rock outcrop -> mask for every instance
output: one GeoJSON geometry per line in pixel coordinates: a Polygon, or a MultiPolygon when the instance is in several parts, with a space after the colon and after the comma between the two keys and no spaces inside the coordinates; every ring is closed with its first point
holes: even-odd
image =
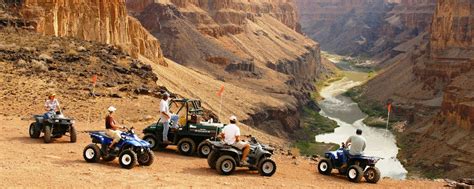
{"type": "Polygon", "coordinates": [[[373,57],[380,62],[392,58],[398,54],[398,52],[393,53],[391,49],[418,36],[424,32],[428,31],[435,6],[435,0],[423,0],[419,1],[407,0],[398,1],[376,0],[297,0],[298,9],[300,10],[300,14],[303,32],[320,43],[323,50],[352,56],[373,57]]]}
{"type": "Polygon", "coordinates": [[[144,56],[160,64],[165,65],[159,42],[145,29],[141,25],[135,18],[129,16],[125,4],[125,0],[95,1],[73,0],[23,0],[21,4],[20,16],[25,19],[30,20],[35,22],[35,30],[40,33],[63,37],[73,37],[85,40],[95,41],[119,46],[136,58],[140,55],[144,56]]]}
{"type": "Polygon", "coordinates": [[[329,72],[321,63],[319,44],[300,34],[296,7],[292,0],[258,0],[254,1],[238,0],[189,0],[149,1],[127,0],[127,5],[131,15],[135,16],[152,34],[160,40],[165,56],[180,64],[210,75],[217,79],[246,89],[250,91],[256,91],[269,97],[277,99],[283,103],[277,106],[267,103],[242,107],[248,109],[253,109],[249,115],[242,115],[245,122],[254,125],[262,125],[265,121],[276,120],[269,129],[282,128],[289,131],[299,128],[299,119],[290,119],[302,107],[311,101],[311,92],[315,90],[314,85],[315,79],[329,72]]]}
{"type": "Polygon", "coordinates": [[[396,108],[401,112],[411,112],[410,114],[400,115],[406,119],[411,119],[411,123],[406,131],[402,136],[405,148],[402,148],[402,158],[406,158],[408,166],[420,168],[424,171],[439,176],[444,176],[455,178],[474,174],[472,157],[474,150],[472,146],[474,127],[474,87],[472,83],[474,76],[474,44],[472,40],[474,23],[474,2],[461,0],[438,0],[436,9],[431,26],[431,33],[424,36],[428,43],[410,43],[416,45],[412,50],[396,60],[378,76],[366,84],[363,91],[366,98],[382,103],[390,97],[397,102],[396,108]],[[434,152],[431,147],[437,147],[434,152]]]}

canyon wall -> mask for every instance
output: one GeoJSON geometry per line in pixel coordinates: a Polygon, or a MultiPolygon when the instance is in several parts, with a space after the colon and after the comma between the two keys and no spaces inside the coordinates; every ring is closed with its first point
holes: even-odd
{"type": "Polygon", "coordinates": [[[136,58],[140,55],[142,55],[160,64],[165,64],[159,42],[145,29],[141,25],[135,18],[129,16],[125,4],[125,0],[115,0],[105,1],[97,0],[93,1],[73,0],[23,0],[20,14],[23,18],[31,20],[35,22],[35,30],[40,33],[64,37],[75,37],[81,39],[88,40],[117,45],[136,58]]]}
{"type": "Polygon", "coordinates": [[[390,50],[395,47],[416,37],[424,32],[428,31],[435,6],[436,0],[404,0],[398,1],[376,0],[297,0],[297,5],[300,12],[300,16],[303,32],[320,43],[323,50],[353,56],[369,57],[382,62],[395,56],[399,53],[390,50]]]}
{"type": "Polygon", "coordinates": [[[242,108],[252,109],[248,115],[244,115],[244,122],[263,128],[263,124],[272,123],[273,127],[266,127],[271,134],[277,130],[283,130],[288,132],[279,132],[275,134],[283,136],[299,127],[299,111],[302,107],[312,103],[311,94],[315,89],[314,84],[317,78],[331,72],[321,62],[319,44],[300,34],[300,29],[297,17],[297,8],[291,0],[257,0],[253,1],[241,0],[165,0],[149,1],[127,0],[127,4],[130,14],[137,18],[152,34],[160,40],[165,56],[180,64],[211,76],[216,79],[244,88],[250,91],[255,91],[268,97],[278,99],[280,105],[265,103],[242,108]]]}
{"type": "Polygon", "coordinates": [[[474,174],[474,162],[472,158],[474,147],[470,144],[474,143],[474,87],[472,83],[474,76],[474,45],[472,39],[474,32],[474,2],[462,0],[438,0],[431,27],[430,33],[423,37],[429,41],[425,43],[421,42],[412,43],[406,46],[417,44],[410,51],[395,61],[391,65],[363,87],[363,94],[368,100],[377,101],[381,104],[390,97],[395,100],[395,115],[410,121],[405,132],[401,136],[401,142],[404,147],[401,152],[401,159],[406,158],[407,167],[414,167],[435,176],[457,178],[474,174]],[[429,150],[433,148],[437,150],[429,150]]]}

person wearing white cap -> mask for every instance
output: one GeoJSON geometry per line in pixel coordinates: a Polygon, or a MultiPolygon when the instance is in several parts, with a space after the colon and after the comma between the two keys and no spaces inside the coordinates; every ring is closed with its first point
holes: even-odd
{"type": "Polygon", "coordinates": [[[247,157],[250,151],[250,145],[248,142],[240,141],[239,139],[241,134],[240,133],[240,128],[236,125],[237,121],[237,117],[236,116],[232,116],[228,119],[230,119],[230,124],[224,127],[222,131],[221,136],[226,144],[233,146],[243,151],[241,162],[241,165],[248,165],[247,161],[247,157]]]}
{"type": "Polygon", "coordinates": [[[109,114],[106,116],[105,123],[106,131],[106,135],[112,138],[113,140],[111,144],[109,145],[109,149],[112,150],[115,144],[119,142],[121,138],[121,133],[123,133],[119,130],[124,127],[121,127],[117,124],[112,115],[117,109],[113,106],[110,106],[108,109],[109,114]]]}

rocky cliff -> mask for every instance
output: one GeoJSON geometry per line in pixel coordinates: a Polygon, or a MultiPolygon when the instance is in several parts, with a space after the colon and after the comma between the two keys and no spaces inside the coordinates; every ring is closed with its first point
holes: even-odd
{"type": "Polygon", "coordinates": [[[352,56],[373,57],[381,62],[394,57],[400,52],[390,51],[395,47],[414,38],[428,30],[431,20],[435,5],[436,0],[423,0],[419,1],[409,0],[396,1],[376,0],[297,0],[298,9],[300,10],[300,14],[303,32],[320,43],[323,50],[352,56]]]}
{"type": "Polygon", "coordinates": [[[117,45],[137,59],[140,54],[160,64],[165,64],[159,42],[143,28],[137,20],[128,15],[124,0],[96,1],[70,0],[25,0],[20,2],[21,9],[20,12],[21,17],[35,22],[35,31],[48,35],[75,37],[81,39],[117,45]]]}
{"type": "Polygon", "coordinates": [[[397,103],[394,114],[410,121],[406,132],[402,134],[402,145],[407,147],[402,148],[402,157],[407,159],[407,166],[422,169],[431,176],[461,177],[474,174],[472,157],[474,149],[471,144],[474,140],[473,136],[474,113],[474,87],[471,82],[474,75],[474,45],[472,39],[474,32],[472,28],[474,19],[474,2],[459,0],[438,0],[431,27],[431,34],[424,35],[429,43],[418,43],[414,49],[400,58],[378,76],[366,84],[363,91],[366,98],[382,103],[389,98],[395,99],[397,103]]]}
{"type": "MultiPolygon", "coordinates": [[[[315,90],[314,85],[315,79],[322,76],[329,71],[321,64],[319,45],[313,41],[300,34],[296,8],[293,2],[288,0],[258,0],[254,1],[234,0],[169,0],[147,1],[127,0],[127,6],[131,15],[135,16],[152,34],[160,40],[165,56],[180,64],[206,74],[213,78],[246,89],[241,93],[252,93],[256,92],[278,101],[278,105],[264,102],[258,105],[252,104],[241,108],[252,110],[241,116],[248,123],[254,125],[261,125],[265,122],[270,123],[272,119],[275,126],[269,128],[270,132],[285,136],[294,129],[299,127],[298,112],[301,107],[311,102],[310,92],[315,90]]],[[[226,103],[232,103],[236,100],[229,99],[226,103]]]]}

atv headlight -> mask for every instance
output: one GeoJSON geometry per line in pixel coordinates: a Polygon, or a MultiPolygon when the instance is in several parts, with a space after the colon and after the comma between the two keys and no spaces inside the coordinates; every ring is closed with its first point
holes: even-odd
{"type": "Polygon", "coordinates": [[[59,120],[55,120],[56,123],[59,123],[59,120]]]}

